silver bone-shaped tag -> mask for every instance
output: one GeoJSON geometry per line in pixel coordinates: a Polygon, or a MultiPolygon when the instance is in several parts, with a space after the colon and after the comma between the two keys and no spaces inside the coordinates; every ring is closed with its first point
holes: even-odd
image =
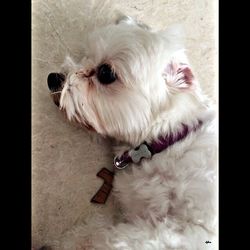
{"type": "Polygon", "coordinates": [[[138,150],[134,150],[134,149],[130,151],[129,150],[129,155],[134,163],[136,163],[140,162],[141,158],[151,158],[151,153],[148,149],[148,148],[145,144],[141,144],[138,150]]]}

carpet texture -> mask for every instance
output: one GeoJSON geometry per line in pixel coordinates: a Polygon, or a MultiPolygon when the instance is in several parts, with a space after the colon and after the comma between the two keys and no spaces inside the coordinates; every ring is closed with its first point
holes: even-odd
{"type": "Polygon", "coordinates": [[[115,204],[111,196],[105,206],[92,205],[89,201],[103,182],[95,176],[102,167],[111,167],[113,161],[110,154],[108,142],[102,140],[98,142],[94,141],[80,128],[69,123],[53,103],[50,97],[46,81],[48,73],[57,72],[67,53],[76,59],[80,59],[82,55],[82,49],[81,39],[87,32],[97,26],[111,22],[116,18],[117,13],[115,9],[125,14],[130,15],[156,29],[163,29],[169,25],[177,23],[182,24],[186,33],[186,47],[189,58],[196,76],[205,92],[216,104],[217,90],[217,2],[213,0],[127,0],[107,1],[73,0],[69,1],[63,0],[32,0],[32,7],[32,245],[37,248],[45,244],[49,244],[54,240],[61,237],[76,224],[83,223],[85,218],[100,213],[112,214],[115,210],[115,204]]]}

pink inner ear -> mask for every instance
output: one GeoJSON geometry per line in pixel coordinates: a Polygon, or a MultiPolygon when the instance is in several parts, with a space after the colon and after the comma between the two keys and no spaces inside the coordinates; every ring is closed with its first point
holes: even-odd
{"type": "Polygon", "coordinates": [[[164,71],[164,76],[167,84],[173,87],[185,89],[183,88],[189,88],[192,84],[193,86],[194,76],[189,66],[186,64],[172,62],[168,64],[164,71]]]}
{"type": "Polygon", "coordinates": [[[191,69],[187,66],[182,66],[182,67],[178,69],[177,73],[182,72],[183,74],[184,80],[186,83],[187,84],[192,84],[194,79],[193,73],[192,73],[191,69]]]}

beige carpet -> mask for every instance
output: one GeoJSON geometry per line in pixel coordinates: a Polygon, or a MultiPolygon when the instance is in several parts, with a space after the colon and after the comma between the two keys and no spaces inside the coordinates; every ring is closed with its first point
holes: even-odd
{"type": "MultiPolygon", "coordinates": [[[[112,166],[112,160],[109,154],[108,144],[103,141],[101,143],[93,142],[84,131],[68,122],[58,110],[51,100],[46,82],[47,76],[50,72],[57,71],[67,53],[77,58],[81,58],[81,39],[86,33],[89,27],[112,21],[115,17],[114,4],[101,0],[95,2],[88,0],[32,0],[32,7],[32,243],[35,248],[47,244],[60,237],[75,224],[82,223],[86,217],[100,212],[107,213],[113,213],[113,199],[109,199],[105,206],[98,206],[91,204],[89,200],[103,182],[94,176],[100,168],[112,166]]],[[[180,23],[185,27],[187,37],[186,42],[189,57],[197,77],[206,93],[216,101],[217,93],[217,0],[116,0],[117,8],[124,13],[133,16],[156,29],[162,29],[173,23],[180,23]]]]}

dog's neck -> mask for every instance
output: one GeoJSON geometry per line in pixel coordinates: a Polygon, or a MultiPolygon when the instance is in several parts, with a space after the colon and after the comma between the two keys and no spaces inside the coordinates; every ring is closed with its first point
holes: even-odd
{"type": "Polygon", "coordinates": [[[184,124],[190,127],[196,126],[200,121],[206,121],[211,115],[211,108],[209,108],[210,105],[208,100],[203,98],[199,96],[185,95],[181,95],[176,98],[175,99],[173,104],[170,103],[170,106],[168,110],[160,112],[158,116],[154,119],[150,126],[145,131],[141,131],[137,136],[129,137],[127,141],[131,147],[135,147],[146,141],[148,142],[156,140],[161,136],[164,136],[172,133],[174,134],[179,132],[184,124]]]}
{"type": "Polygon", "coordinates": [[[160,153],[165,150],[167,149],[174,144],[184,139],[192,132],[194,132],[202,126],[203,122],[199,120],[198,124],[191,127],[184,124],[182,124],[182,127],[178,132],[160,136],[157,140],[153,140],[149,143],[145,141],[145,142],[141,144],[134,149],[129,150],[125,151],[122,155],[116,156],[114,159],[114,167],[117,169],[123,169],[127,167],[129,163],[136,163],[136,164],[140,163],[141,159],[143,158],[150,159],[155,154],[160,153]]]}

